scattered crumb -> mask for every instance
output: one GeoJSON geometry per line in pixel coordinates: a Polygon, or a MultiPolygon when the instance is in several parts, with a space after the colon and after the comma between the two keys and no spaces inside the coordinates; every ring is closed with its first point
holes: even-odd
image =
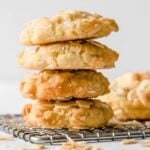
{"type": "Polygon", "coordinates": [[[33,147],[21,147],[17,150],[45,150],[45,146],[42,144],[37,144],[35,145],[31,146],[33,147]]]}
{"type": "MultiPolygon", "coordinates": [[[[140,122],[135,120],[131,121],[122,121],[115,119],[117,118],[112,118],[114,119],[111,119],[108,126],[116,127],[120,128],[124,126],[137,127],[142,127],[145,125],[140,122]]],[[[150,126],[150,121],[149,123],[149,128],[150,126]]]]}
{"type": "Polygon", "coordinates": [[[148,127],[149,129],[150,125],[150,121],[146,121],[145,123],[146,127],[148,127]]]}
{"type": "Polygon", "coordinates": [[[13,137],[9,135],[0,135],[0,140],[12,140],[13,137]]]}
{"type": "Polygon", "coordinates": [[[109,122],[108,126],[115,127],[119,127],[117,128],[122,127],[124,126],[124,123],[123,122],[116,119],[117,118],[112,118],[109,122]]]}
{"type": "Polygon", "coordinates": [[[139,142],[134,139],[126,139],[122,141],[122,144],[126,145],[127,144],[135,144],[139,142]]]}
{"type": "Polygon", "coordinates": [[[45,149],[45,146],[42,144],[37,144],[32,147],[40,149],[45,149]]]}
{"type": "Polygon", "coordinates": [[[150,143],[142,143],[142,146],[145,147],[150,147],[150,143]]]}
{"type": "Polygon", "coordinates": [[[90,145],[85,142],[76,142],[71,139],[67,134],[66,137],[68,140],[68,142],[62,144],[58,149],[59,150],[103,150],[101,148],[95,147],[90,146],[90,145]]]}
{"type": "Polygon", "coordinates": [[[150,139],[145,139],[144,141],[143,139],[142,146],[145,147],[150,147],[150,139]]]}
{"type": "Polygon", "coordinates": [[[124,124],[128,126],[139,127],[143,127],[142,123],[138,122],[140,121],[132,120],[134,121],[128,121],[124,124]]]}
{"type": "Polygon", "coordinates": [[[96,147],[92,147],[86,143],[84,142],[79,142],[69,141],[60,146],[58,150],[103,150],[101,149],[96,147]]]}
{"type": "Polygon", "coordinates": [[[144,139],[143,142],[146,143],[150,143],[150,138],[146,138],[148,139],[144,139]]]}

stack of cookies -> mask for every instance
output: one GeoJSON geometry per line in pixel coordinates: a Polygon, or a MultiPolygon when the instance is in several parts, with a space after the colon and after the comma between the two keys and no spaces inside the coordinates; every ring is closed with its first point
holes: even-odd
{"type": "Polygon", "coordinates": [[[39,73],[27,76],[20,84],[20,90],[22,95],[27,98],[36,99],[36,103],[26,105],[23,110],[23,115],[26,123],[33,126],[51,128],[70,128],[74,129],[91,128],[97,128],[106,125],[113,115],[112,110],[108,104],[94,99],[96,97],[108,93],[109,80],[100,73],[96,72],[96,68],[113,68],[115,62],[118,58],[118,54],[116,52],[102,44],[94,41],[89,40],[89,39],[101,37],[109,35],[113,31],[118,31],[118,27],[114,20],[102,17],[96,14],[80,11],[69,11],[67,12],[62,12],[52,18],[44,17],[34,20],[27,24],[21,35],[21,41],[23,45],[34,46],[32,50],[24,50],[18,57],[18,63],[21,67],[40,71],[39,73]]]}

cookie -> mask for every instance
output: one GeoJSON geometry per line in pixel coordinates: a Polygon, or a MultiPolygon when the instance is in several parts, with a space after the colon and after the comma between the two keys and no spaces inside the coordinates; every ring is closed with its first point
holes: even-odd
{"type": "Polygon", "coordinates": [[[149,107],[150,109],[150,79],[146,79],[142,81],[141,82],[137,87],[137,88],[134,89],[130,91],[128,95],[128,99],[134,99],[134,96],[136,96],[141,102],[145,107],[149,107]]]}
{"type": "Polygon", "coordinates": [[[150,73],[148,72],[141,72],[137,73],[128,73],[124,75],[119,77],[112,82],[110,86],[110,90],[111,90],[110,94],[98,97],[103,101],[106,102],[112,107],[116,118],[120,120],[130,120],[134,119],[139,120],[149,120],[150,118],[150,73]]]}
{"type": "Polygon", "coordinates": [[[31,69],[35,69],[39,70],[48,69],[52,70],[53,69],[87,69],[106,68],[110,68],[114,67],[114,63],[118,58],[118,53],[109,48],[104,45],[97,42],[91,41],[74,41],[72,42],[65,42],[46,45],[40,46],[32,50],[26,50],[21,53],[18,57],[18,65],[24,68],[31,69]]]}
{"type": "Polygon", "coordinates": [[[141,82],[142,81],[146,79],[150,79],[150,72],[130,72],[123,74],[124,75],[118,77],[113,81],[111,82],[110,87],[111,91],[116,93],[120,95],[126,95],[127,92],[137,87],[141,82]]]}
{"type": "Polygon", "coordinates": [[[115,118],[118,118],[116,119],[124,121],[131,120],[150,120],[150,107],[148,106],[143,105],[143,104],[138,98],[134,96],[134,99],[130,100],[127,97],[118,95],[113,93],[111,93],[100,97],[100,99],[104,102],[105,102],[111,106],[113,110],[115,118]]]}
{"type": "Polygon", "coordinates": [[[61,128],[78,129],[93,128],[97,128],[102,126],[107,125],[108,121],[112,118],[113,114],[112,110],[109,105],[106,104],[97,100],[75,100],[71,101],[64,102],[56,101],[37,101],[36,104],[28,104],[24,106],[23,113],[24,119],[26,123],[26,124],[37,127],[48,128],[61,128]]]}
{"type": "Polygon", "coordinates": [[[35,74],[27,76],[24,81],[21,82],[20,87],[20,91],[23,96],[29,98],[33,99],[48,100],[68,100],[78,98],[87,98],[96,97],[100,95],[104,94],[108,92],[109,81],[102,74],[97,72],[93,70],[78,70],[62,71],[64,70],[59,71],[55,70],[51,71],[46,70],[39,73],[40,74],[35,74]]]}
{"type": "Polygon", "coordinates": [[[105,36],[109,35],[112,31],[118,31],[118,26],[116,22],[112,19],[105,18],[97,14],[85,12],[84,11],[70,10],[72,11],[61,12],[55,16],[51,18],[46,17],[42,17],[32,21],[26,25],[24,29],[21,34],[20,39],[21,43],[25,45],[39,45],[57,42],[73,40],[86,39],[96,38],[105,36]]]}

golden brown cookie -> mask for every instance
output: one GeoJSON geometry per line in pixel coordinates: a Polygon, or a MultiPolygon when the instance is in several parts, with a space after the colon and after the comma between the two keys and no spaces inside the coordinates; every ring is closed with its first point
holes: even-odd
{"type": "Polygon", "coordinates": [[[128,73],[124,75],[119,77],[112,82],[110,86],[110,88],[111,92],[108,94],[100,97],[101,100],[106,102],[112,107],[116,118],[120,120],[132,120],[130,119],[145,120],[150,119],[150,73],[148,72],[142,72],[140,73],[128,73]]]}
{"type": "Polygon", "coordinates": [[[69,100],[73,98],[87,98],[96,97],[105,93],[108,92],[109,81],[102,74],[92,70],[88,70],[60,71],[54,70],[56,71],[43,71],[38,74],[30,75],[26,77],[24,81],[21,82],[20,87],[21,94],[27,98],[45,100],[69,100]]]}
{"type": "Polygon", "coordinates": [[[42,17],[38,19],[34,20],[27,24],[21,34],[20,39],[21,43],[25,45],[38,45],[51,43],[63,41],[74,40],[83,39],[87,39],[101,37],[109,35],[112,31],[118,31],[118,26],[114,20],[102,17],[97,14],[88,13],[83,11],[72,10],[70,11],[62,12],[55,16],[51,18],[46,17],[42,17]]]}
{"type": "Polygon", "coordinates": [[[46,45],[41,46],[37,47],[33,50],[26,50],[21,53],[18,57],[18,65],[25,68],[30,69],[37,69],[41,70],[46,69],[87,69],[106,68],[110,68],[114,67],[114,63],[118,58],[118,56],[117,52],[116,52],[102,44],[92,41],[75,41],[71,42],[65,42],[46,45]]]}
{"type": "Polygon", "coordinates": [[[126,95],[127,92],[137,87],[141,82],[142,81],[146,79],[150,79],[150,72],[129,72],[125,74],[116,78],[115,80],[111,82],[110,87],[111,91],[116,93],[120,95],[126,95]]]}
{"type": "Polygon", "coordinates": [[[74,129],[93,128],[97,128],[102,126],[107,125],[108,121],[112,118],[113,114],[112,110],[109,105],[106,104],[97,100],[74,100],[72,101],[63,102],[57,101],[49,101],[51,102],[45,101],[37,101],[36,104],[31,105],[33,104],[25,105],[25,106],[23,110],[23,115],[26,123],[29,125],[37,127],[48,128],[65,128],[74,129]]]}
{"type": "Polygon", "coordinates": [[[112,108],[113,109],[115,118],[116,118],[123,121],[130,120],[150,120],[150,107],[148,106],[143,105],[143,104],[137,97],[133,97],[135,98],[131,100],[127,99],[127,97],[114,94],[115,93],[111,93],[103,96],[100,96],[100,99],[104,102],[108,103],[112,108]]]}

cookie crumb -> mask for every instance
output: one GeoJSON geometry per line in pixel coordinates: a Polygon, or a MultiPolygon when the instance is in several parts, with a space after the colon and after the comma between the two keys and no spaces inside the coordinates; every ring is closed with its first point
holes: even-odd
{"type": "Polygon", "coordinates": [[[142,146],[145,147],[150,147],[150,143],[142,143],[142,146]]]}
{"type": "Polygon", "coordinates": [[[102,150],[102,149],[97,147],[93,147],[89,145],[85,142],[75,142],[71,140],[72,141],[69,141],[61,145],[58,150],[102,150]]]}
{"type": "Polygon", "coordinates": [[[125,125],[135,127],[143,127],[142,123],[138,121],[134,120],[132,121],[127,121],[125,124],[125,125]]]}
{"type": "Polygon", "coordinates": [[[122,121],[115,119],[117,118],[112,118],[109,122],[108,126],[115,127],[119,127],[117,128],[121,127],[120,128],[124,126],[124,123],[122,121]]]}
{"type": "Polygon", "coordinates": [[[9,135],[0,135],[0,140],[11,140],[13,137],[9,135]]]}
{"type": "Polygon", "coordinates": [[[17,150],[45,150],[45,146],[42,144],[37,144],[35,145],[31,146],[33,147],[21,147],[17,150]]]}
{"type": "MultiPolygon", "coordinates": [[[[144,127],[144,125],[140,122],[135,120],[129,121],[121,121],[115,118],[112,118],[109,122],[109,126],[121,128],[121,127],[125,126],[134,127],[132,128],[140,127],[144,127]]],[[[150,123],[149,121],[149,125],[150,127],[150,123]]],[[[146,126],[146,123],[145,124],[146,126]]]]}
{"type": "Polygon", "coordinates": [[[142,145],[144,147],[150,147],[150,138],[148,139],[143,140],[142,145]]]}
{"type": "Polygon", "coordinates": [[[41,148],[42,150],[45,149],[45,146],[42,144],[37,144],[32,147],[35,148],[36,148],[40,150],[41,148]]]}
{"type": "Polygon", "coordinates": [[[135,144],[139,142],[134,139],[126,139],[122,141],[122,144],[126,145],[127,144],[135,144]]]}
{"type": "Polygon", "coordinates": [[[146,127],[148,127],[149,129],[150,125],[150,121],[146,121],[145,123],[146,127]]]}

